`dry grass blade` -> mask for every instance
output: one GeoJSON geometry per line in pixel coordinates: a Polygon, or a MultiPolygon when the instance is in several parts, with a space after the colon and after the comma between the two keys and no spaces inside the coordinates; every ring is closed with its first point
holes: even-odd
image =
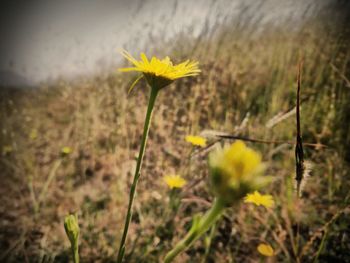
{"type": "Polygon", "coordinates": [[[350,81],[336,66],[332,63],[330,63],[331,68],[337,73],[339,74],[339,76],[343,79],[346,84],[346,86],[350,88],[350,81]]]}
{"type": "MultiPolygon", "coordinates": [[[[242,136],[228,135],[217,135],[217,137],[219,137],[223,139],[240,140],[257,143],[272,144],[288,144],[292,145],[295,143],[290,141],[286,141],[272,140],[273,141],[268,140],[256,139],[242,136]]],[[[309,143],[305,143],[303,144],[312,147],[326,147],[328,146],[321,144],[309,143]]]]}
{"type": "MultiPolygon", "coordinates": [[[[291,141],[270,140],[265,140],[252,138],[243,136],[226,134],[220,133],[222,134],[213,134],[214,138],[215,137],[219,139],[216,139],[210,143],[205,147],[197,150],[190,156],[193,157],[199,154],[204,154],[209,152],[215,144],[223,140],[240,140],[254,143],[273,144],[282,144],[295,145],[299,144],[291,141]]],[[[326,145],[318,143],[303,143],[304,146],[307,146],[316,148],[320,148],[327,147],[326,145]]]]}

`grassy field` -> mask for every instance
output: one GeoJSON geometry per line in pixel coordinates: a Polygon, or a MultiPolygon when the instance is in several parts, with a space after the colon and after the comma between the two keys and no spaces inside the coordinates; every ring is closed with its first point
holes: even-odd
{"type": "MultiPolygon", "coordinates": [[[[274,178],[273,183],[261,192],[273,195],[276,205],[271,210],[243,203],[227,210],[212,234],[196,242],[193,247],[178,257],[176,262],[350,262],[349,187],[350,126],[349,35],[342,27],[330,28],[320,22],[310,21],[300,30],[286,30],[272,27],[252,36],[250,29],[223,27],[208,38],[203,36],[195,40],[181,35],[176,40],[177,45],[163,42],[155,51],[159,56],[168,55],[178,61],[188,57],[199,61],[202,72],[198,77],[181,80],[162,90],[156,105],[128,239],[125,262],[159,262],[171,248],[189,229],[193,215],[207,210],[213,198],[208,186],[207,149],[195,149],[184,140],[187,134],[202,135],[211,143],[225,143],[214,135],[222,133],[267,141],[271,143],[247,142],[250,147],[260,151],[267,166],[267,174],[274,178]],[[296,131],[295,117],[297,64],[303,60],[301,83],[301,129],[304,142],[315,146],[304,146],[305,159],[312,164],[312,169],[303,189],[302,198],[298,199],[294,190],[295,165],[294,146],[296,131]],[[181,174],[188,182],[185,187],[171,194],[177,205],[169,204],[170,192],[163,180],[164,174],[181,174]],[[276,251],[275,257],[265,258],[255,249],[260,242],[268,242],[276,251]]],[[[69,244],[64,232],[63,219],[69,212],[77,212],[81,229],[80,254],[82,262],[115,262],[126,210],[126,205],[141,136],[149,89],[142,80],[129,96],[127,91],[135,76],[116,74],[80,79],[73,83],[59,82],[51,86],[25,90],[1,89],[1,185],[0,262],[68,262],[70,257],[69,244]]]]}

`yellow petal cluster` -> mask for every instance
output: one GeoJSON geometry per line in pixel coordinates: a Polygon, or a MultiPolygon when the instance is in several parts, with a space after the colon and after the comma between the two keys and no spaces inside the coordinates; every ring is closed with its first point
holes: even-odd
{"type": "Polygon", "coordinates": [[[257,249],[259,253],[265,256],[270,257],[274,255],[274,251],[272,247],[268,244],[263,244],[263,243],[258,245],[257,249]]]}
{"type": "Polygon", "coordinates": [[[244,200],[245,203],[253,203],[258,206],[263,206],[267,208],[274,206],[274,201],[272,196],[270,195],[261,195],[258,191],[254,191],[256,192],[248,194],[247,195],[244,200]]]}
{"type": "Polygon", "coordinates": [[[217,149],[210,153],[209,158],[210,175],[212,189],[214,193],[228,204],[237,201],[248,193],[265,185],[269,182],[269,178],[262,175],[264,168],[260,154],[252,149],[246,146],[244,142],[239,140],[229,146],[219,147],[217,149]]]}
{"type": "Polygon", "coordinates": [[[150,60],[147,57],[143,52],[140,56],[141,60],[137,60],[133,57],[126,51],[122,49],[121,54],[134,65],[134,67],[120,68],[119,71],[126,72],[134,71],[143,73],[143,74],[150,86],[158,88],[162,88],[168,85],[176,79],[190,76],[194,76],[198,75],[201,71],[198,67],[198,62],[187,60],[177,65],[174,65],[168,56],[163,59],[159,59],[153,56],[150,60]]]}
{"type": "Polygon", "coordinates": [[[204,147],[206,146],[206,139],[200,136],[195,136],[189,135],[185,137],[186,142],[188,142],[195,146],[199,146],[204,147]]]}
{"type": "Polygon", "coordinates": [[[165,177],[164,175],[164,180],[166,184],[167,184],[169,188],[173,189],[174,188],[182,188],[187,182],[186,180],[179,175],[166,175],[165,177]]]}

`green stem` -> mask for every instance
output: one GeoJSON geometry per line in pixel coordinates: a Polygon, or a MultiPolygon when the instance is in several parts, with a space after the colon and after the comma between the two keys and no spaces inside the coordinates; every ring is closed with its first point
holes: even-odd
{"type": "Polygon", "coordinates": [[[78,244],[77,244],[73,246],[72,245],[72,249],[73,261],[75,263],[79,263],[79,255],[78,244]]]}
{"type": "Polygon", "coordinates": [[[141,143],[135,172],[132,185],[131,186],[127,214],[125,220],[124,228],[122,237],[118,253],[117,263],[121,263],[124,255],[125,249],[125,243],[128,231],[128,230],[132,215],[132,210],[133,202],[139,177],[140,177],[141,168],[144,154],[148,136],[150,123],[151,121],[154,105],[159,89],[155,88],[156,87],[151,87],[151,92],[149,100],[148,105],[147,111],[145,119],[143,134],[141,143]]]}
{"type": "Polygon", "coordinates": [[[184,251],[188,248],[208,230],[219,218],[222,214],[225,207],[223,202],[219,199],[215,199],[214,203],[210,210],[206,212],[206,213],[200,220],[197,224],[193,226],[185,237],[185,238],[180,241],[166,256],[163,263],[168,263],[172,262],[175,257],[179,254],[184,251]]]}

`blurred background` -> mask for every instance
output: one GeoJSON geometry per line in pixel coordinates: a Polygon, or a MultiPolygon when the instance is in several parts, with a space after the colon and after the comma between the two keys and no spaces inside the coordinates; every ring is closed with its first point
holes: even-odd
{"type": "Polygon", "coordinates": [[[163,1],[159,0],[99,1],[2,1],[0,11],[0,96],[0,174],[1,178],[0,235],[0,262],[69,262],[69,246],[62,223],[65,215],[77,211],[81,228],[81,262],[115,262],[132,174],[135,166],[149,91],[145,82],[140,82],[129,96],[126,92],[137,75],[119,73],[116,68],[127,65],[118,50],[125,49],[137,58],[140,52],[161,57],[170,56],[176,64],[188,58],[199,61],[202,72],[198,77],[180,80],[162,92],[157,102],[131,227],[126,254],[126,262],[158,262],[165,254],[186,232],[194,214],[205,211],[213,198],[208,187],[206,159],[209,149],[196,149],[184,141],[187,134],[206,136],[209,143],[225,143],[214,136],[221,133],[270,141],[272,143],[249,143],[251,147],[261,151],[269,173],[275,178],[272,186],[264,191],[274,196],[277,205],[270,213],[245,205],[230,209],[218,225],[210,247],[201,241],[179,258],[179,262],[259,262],[263,259],[255,249],[260,240],[270,243],[277,252],[270,262],[350,262],[349,190],[350,132],[350,52],[350,6],[348,1],[334,0],[279,1],[275,0],[243,0],[163,1]],[[301,116],[303,141],[315,145],[305,148],[305,158],[314,166],[304,188],[302,197],[297,203],[294,191],[294,147],[289,143],[295,140],[295,109],[297,65],[302,60],[301,116]],[[189,184],[175,192],[180,204],[175,211],[169,205],[170,193],[162,178],[173,173],[181,174],[189,184]],[[295,241],[296,221],[300,226],[300,242],[296,248],[295,241]]]}
{"type": "MultiPolygon", "coordinates": [[[[251,1],[222,1],[205,0],[200,3],[196,1],[162,1],[158,0],[148,1],[105,1],[36,1],[29,3],[18,1],[12,1],[2,4],[2,32],[3,38],[1,52],[1,85],[16,86],[34,86],[44,82],[50,82],[60,79],[73,79],[80,76],[91,76],[92,74],[111,73],[121,61],[121,57],[117,53],[118,49],[125,48],[135,54],[143,50],[150,50],[160,46],[158,41],[169,41],[180,34],[197,39],[201,37],[212,37],[219,29],[221,25],[228,25],[233,22],[240,27],[249,26],[255,29],[251,34],[255,34],[269,27],[283,24],[286,30],[299,30],[308,19],[317,17],[322,12],[330,12],[337,7],[331,0],[319,1],[251,1]]],[[[340,17],[333,18],[334,13],[330,13],[327,19],[329,24],[333,23],[340,17]]]]}

